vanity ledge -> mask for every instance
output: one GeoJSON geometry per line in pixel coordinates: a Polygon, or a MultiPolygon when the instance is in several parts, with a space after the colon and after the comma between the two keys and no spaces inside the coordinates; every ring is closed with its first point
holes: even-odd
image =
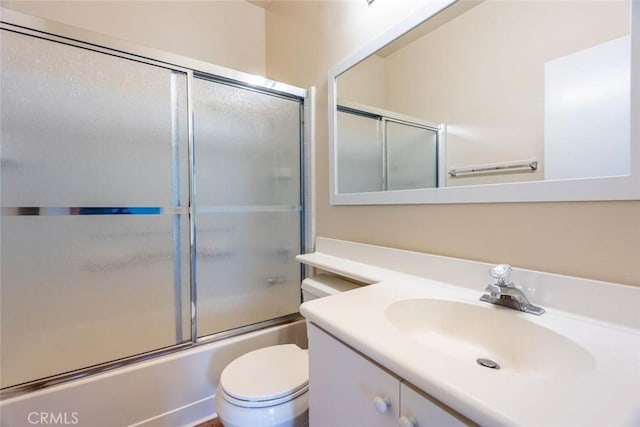
{"type": "MultiPolygon", "coordinates": [[[[390,280],[401,280],[401,276],[410,275],[450,285],[482,292],[489,282],[489,271],[494,265],[487,263],[449,257],[321,237],[316,237],[316,252],[296,256],[299,262],[369,284],[390,280]]],[[[632,286],[518,268],[514,266],[512,278],[515,284],[524,291],[532,302],[543,307],[559,310],[573,314],[634,329],[640,329],[640,288],[632,286]]]]}

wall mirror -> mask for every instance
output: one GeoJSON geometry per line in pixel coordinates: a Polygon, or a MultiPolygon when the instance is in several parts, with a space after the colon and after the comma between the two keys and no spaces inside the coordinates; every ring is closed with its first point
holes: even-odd
{"type": "Polygon", "coordinates": [[[453,203],[640,199],[640,122],[634,118],[640,117],[640,4],[628,0],[600,2],[463,0],[433,2],[332,68],[329,73],[330,173],[331,204],[453,203]]]}

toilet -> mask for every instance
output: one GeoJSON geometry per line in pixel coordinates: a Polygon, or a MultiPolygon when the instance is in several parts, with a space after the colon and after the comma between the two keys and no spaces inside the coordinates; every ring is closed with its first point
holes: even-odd
{"type": "MultiPolygon", "coordinates": [[[[241,356],[229,363],[222,372],[215,399],[216,408],[218,417],[225,427],[308,427],[308,352],[293,344],[286,344],[267,347],[252,351],[241,356]]],[[[327,274],[319,274],[303,280],[302,285],[303,302],[360,287],[359,285],[327,274]]]]}

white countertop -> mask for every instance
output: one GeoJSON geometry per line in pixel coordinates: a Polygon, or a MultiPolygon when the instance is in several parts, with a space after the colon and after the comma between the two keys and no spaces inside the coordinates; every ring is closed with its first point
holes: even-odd
{"type": "MultiPolygon", "coordinates": [[[[301,312],[307,319],[430,395],[481,425],[572,426],[640,426],[640,331],[636,328],[547,307],[547,312],[540,317],[478,301],[483,289],[473,290],[418,276],[346,260],[329,259],[328,269],[356,278],[371,282],[380,279],[378,283],[331,297],[311,301],[302,305],[301,312]],[[395,302],[411,299],[441,299],[458,301],[485,309],[503,311],[500,315],[506,319],[519,318],[551,331],[583,349],[588,358],[580,362],[585,366],[559,365],[549,371],[536,369],[523,370],[506,362],[499,371],[480,367],[472,360],[464,360],[451,352],[450,348],[438,344],[424,345],[388,320],[389,306],[395,302]]],[[[552,364],[558,348],[536,348],[529,359],[543,359],[552,364]]],[[[492,326],[495,335],[512,333],[500,323],[492,326]]],[[[300,260],[321,267],[323,262],[314,264],[312,255],[303,255],[300,260]]],[[[514,345],[524,337],[513,337],[514,345]]]]}

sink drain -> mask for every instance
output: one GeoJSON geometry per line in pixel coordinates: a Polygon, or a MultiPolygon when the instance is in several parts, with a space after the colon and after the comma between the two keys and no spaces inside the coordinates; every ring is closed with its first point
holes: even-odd
{"type": "Polygon", "coordinates": [[[487,368],[494,369],[500,369],[500,365],[494,361],[489,359],[482,358],[478,358],[476,361],[479,365],[487,368]]]}

